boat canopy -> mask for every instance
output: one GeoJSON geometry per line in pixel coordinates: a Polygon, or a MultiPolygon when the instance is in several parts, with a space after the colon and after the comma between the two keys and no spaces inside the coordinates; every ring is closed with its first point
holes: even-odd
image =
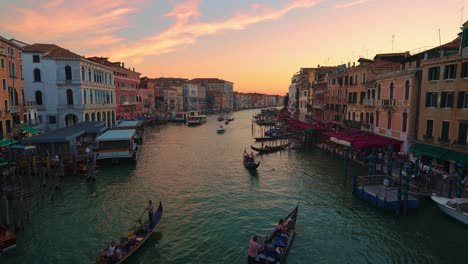
{"type": "Polygon", "coordinates": [[[123,121],[118,124],[117,127],[122,128],[129,127],[127,128],[134,127],[140,127],[142,123],[140,120],[136,120],[134,121],[123,121]]]}
{"type": "Polygon", "coordinates": [[[135,134],[136,130],[134,129],[126,129],[124,130],[110,130],[105,133],[97,138],[96,139],[97,142],[104,141],[121,141],[128,140],[132,139],[135,134]]]}

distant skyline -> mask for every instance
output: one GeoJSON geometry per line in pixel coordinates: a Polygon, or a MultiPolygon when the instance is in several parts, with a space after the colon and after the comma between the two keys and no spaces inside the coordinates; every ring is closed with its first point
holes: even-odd
{"type": "Polygon", "coordinates": [[[94,56],[109,57],[111,61],[123,61],[127,68],[134,68],[145,76],[153,78],[162,77],[177,77],[186,78],[213,77],[233,82],[235,91],[285,95],[292,76],[301,67],[333,66],[356,61],[361,57],[373,58],[376,53],[409,51],[414,54],[423,49],[439,45],[439,29],[441,44],[452,41],[460,31],[460,25],[468,19],[468,7],[465,0],[427,1],[377,0],[245,0],[230,1],[210,0],[162,0],[158,1],[140,0],[95,0],[91,1],[61,0],[18,0],[3,2],[0,16],[5,23],[0,24],[0,35],[30,43],[53,43],[87,57],[94,56]]]}

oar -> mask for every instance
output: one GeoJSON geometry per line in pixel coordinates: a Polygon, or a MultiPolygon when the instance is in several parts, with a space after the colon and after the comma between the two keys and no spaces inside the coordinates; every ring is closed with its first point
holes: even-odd
{"type": "Polygon", "coordinates": [[[133,227],[132,229],[133,231],[138,223],[142,224],[140,222],[141,218],[143,215],[147,210],[146,208],[141,215],[139,217],[137,221],[133,227]]]}

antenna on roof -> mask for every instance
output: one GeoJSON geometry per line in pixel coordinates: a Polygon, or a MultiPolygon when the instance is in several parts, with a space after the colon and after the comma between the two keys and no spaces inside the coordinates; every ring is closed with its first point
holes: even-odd
{"type": "Polygon", "coordinates": [[[394,42],[395,36],[396,35],[392,34],[392,53],[394,50],[394,42]]]}
{"type": "Polygon", "coordinates": [[[461,14],[460,23],[460,28],[463,24],[463,18],[464,6],[462,6],[460,10],[461,14]]]}
{"type": "Polygon", "coordinates": [[[441,46],[441,39],[440,28],[438,29],[439,37],[439,46],[441,46]]]}

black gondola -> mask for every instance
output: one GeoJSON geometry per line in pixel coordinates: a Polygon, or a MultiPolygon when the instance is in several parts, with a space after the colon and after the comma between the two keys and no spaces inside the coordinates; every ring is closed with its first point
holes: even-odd
{"type": "Polygon", "coordinates": [[[255,137],[255,141],[259,142],[268,141],[276,140],[275,138],[271,137],[255,137]]]}
{"type": "Polygon", "coordinates": [[[249,156],[248,154],[244,153],[243,160],[243,165],[244,165],[246,169],[250,170],[254,170],[258,168],[260,164],[260,162],[255,163],[254,159],[249,156]]]}
{"type": "MultiPolygon", "coordinates": [[[[148,220],[134,231],[130,234],[123,237],[121,239],[117,244],[115,248],[119,248],[121,252],[121,257],[117,256],[113,259],[108,259],[106,254],[108,249],[107,247],[102,251],[100,256],[96,259],[96,264],[104,264],[123,263],[134,253],[138,250],[151,235],[159,224],[162,217],[163,211],[163,206],[160,200],[158,209],[154,213],[152,219],[153,224],[151,226],[148,220]]],[[[116,255],[116,252],[113,253],[116,255]]]]}
{"type": "Polygon", "coordinates": [[[285,149],[289,146],[291,145],[291,143],[287,143],[282,145],[277,146],[273,146],[273,147],[266,145],[268,146],[262,146],[262,148],[258,148],[253,146],[251,146],[251,149],[256,151],[260,153],[259,154],[269,153],[285,149]]]}
{"type": "Polygon", "coordinates": [[[293,241],[296,234],[295,228],[297,217],[298,209],[297,205],[294,210],[275,227],[270,234],[268,234],[263,244],[265,249],[258,256],[259,263],[280,264],[284,263],[288,252],[289,251],[293,241]],[[278,228],[281,223],[282,231],[278,228]]]}

